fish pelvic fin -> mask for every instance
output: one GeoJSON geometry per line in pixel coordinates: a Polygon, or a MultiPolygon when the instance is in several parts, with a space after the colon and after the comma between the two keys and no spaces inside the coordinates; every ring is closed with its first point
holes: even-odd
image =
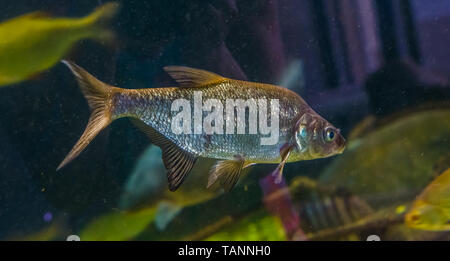
{"type": "Polygon", "coordinates": [[[244,158],[240,156],[236,156],[234,160],[227,160],[219,161],[214,165],[209,174],[207,188],[209,188],[218,181],[222,188],[227,192],[231,191],[236,184],[239,179],[241,175],[242,169],[246,167],[252,165],[245,162],[244,158]]]}
{"type": "Polygon", "coordinates": [[[180,88],[206,87],[211,85],[215,85],[222,82],[228,79],[217,74],[203,70],[180,66],[167,66],[163,69],[179,84],[180,88]]]}
{"type": "Polygon", "coordinates": [[[100,81],[86,71],[82,68],[72,62],[63,60],[62,62],[70,69],[75,76],[81,90],[88,103],[91,110],[91,114],[86,128],[80,139],[79,139],[75,145],[58,167],[57,171],[63,167],[78,156],[81,152],[95,137],[99,132],[112,122],[112,97],[114,93],[119,91],[120,89],[106,84],[100,81]]]}
{"type": "Polygon", "coordinates": [[[95,9],[90,15],[86,16],[83,20],[87,25],[89,29],[93,36],[100,41],[111,42],[114,40],[115,36],[114,32],[108,28],[111,22],[120,9],[120,4],[117,2],[109,2],[95,9]]]}

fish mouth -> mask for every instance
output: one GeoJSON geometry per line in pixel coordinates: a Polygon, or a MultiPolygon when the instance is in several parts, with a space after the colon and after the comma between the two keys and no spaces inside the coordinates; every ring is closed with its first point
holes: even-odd
{"type": "Polygon", "coordinates": [[[339,146],[340,144],[339,148],[340,147],[337,154],[341,154],[343,153],[345,149],[347,144],[345,143],[347,143],[344,137],[340,136],[340,140],[339,144],[340,142],[339,146]]]}

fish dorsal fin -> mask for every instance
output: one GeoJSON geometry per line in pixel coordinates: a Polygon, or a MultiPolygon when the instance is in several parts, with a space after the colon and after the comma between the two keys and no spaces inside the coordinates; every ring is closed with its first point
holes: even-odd
{"type": "Polygon", "coordinates": [[[169,188],[170,191],[176,191],[183,182],[189,172],[192,168],[197,158],[196,156],[180,148],[175,144],[164,136],[140,120],[136,119],[132,119],[133,124],[134,124],[149,137],[152,143],[160,147],[162,151],[162,156],[164,165],[167,170],[167,173],[169,188]]]}
{"type": "Polygon", "coordinates": [[[43,11],[32,11],[34,12],[27,13],[10,19],[5,21],[1,21],[0,19],[0,22],[8,23],[13,23],[30,20],[46,18],[51,18],[52,16],[51,14],[43,11]]]}
{"type": "Polygon", "coordinates": [[[180,86],[182,88],[204,87],[206,86],[220,83],[226,80],[226,78],[214,73],[203,70],[180,66],[167,66],[163,68],[180,86]]]}
{"type": "Polygon", "coordinates": [[[215,165],[211,170],[209,175],[208,180],[207,188],[211,187],[215,182],[220,181],[220,185],[224,188],[224,190],[228,192],[232,190],[232,189],[236,184],[239,178],[244,167],[245,162],[244,158],[240,157],[236,157],[235,159],[231,160],[218,161],[215,165]]]}
{"type": "Polygon", "coordinates": [[[28,13],[23,15],[17,18],[35,19],[44,18],[51,18],[52,16],[53,15],[49,13],[44,11],[33,11],[35,12],[28,13]]]}

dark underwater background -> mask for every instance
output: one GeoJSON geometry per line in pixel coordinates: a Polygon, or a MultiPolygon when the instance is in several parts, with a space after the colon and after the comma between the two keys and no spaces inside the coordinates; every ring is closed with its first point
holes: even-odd
{"type": "MultiPolygon", "coordinates": [[[[375,234],[390,240],[449,239],[447,232],[423,232],[407,228],[403,225],[401,207],[407,208],[424,187],[439,173],[450,167],[450,126],[448,117],[450,93],[450,2],[445,0],[348,0],[336,1],[314,0],[208,0],[121,1],[121,10],[110,27],[117,33],[114,44],[103,44],[90,40],[81,40],[66,56],[106,83],[125,88],[149,88],[176,85],[161,69],[168,65],[182,65],[209,70],[230,78],[280,84],[300,94],[312,108],[340,129],[348,141],[373,142],[350,157],[342,156],[288,164],[284,170],[285,182],[275,185],[268,175],[276,165],[262,165],[252,168],[232,192],[206,191],[207,173],[214,160],[199,161],[194,173],[187,177],[185,190],[168,193],[165,172],[157,159],[147,164],[143,174],[135,173],[141,154],[150,146],[149,139],[126,119],[117,120],[98,135],[81,155],[58,173],[56,168],[83,132],[89,116],[89,108],[69,70],[60,63],[31,80],[0,90],[0,240],[65,240],[70,235],[81,235],[81,240],[205,240],[365,240],[368,235],[375,234]],[[284,190],[284,195],[272,202],[267,194],[284,190]],[[143,182],[130,180],[133,175],[147,175],[143,182]],[[402,126],[422,126],[413,133],[402,126]],[[351,225],[366,218],[370,220],[357,227],[351,225]],[[395,210],[379,218],[379,211],[395,210]],[[409,117],[416,117],[415,123],[403,122],[409,117]],[[392,126],[392,131],[376,132],[392,126]],[[344,210],[335,205],[345,204],[344,210]]],[[[0,0],[0,22],[38,9],[56,16],[82,17],[107,1],[71,0],[0,0]]]]}

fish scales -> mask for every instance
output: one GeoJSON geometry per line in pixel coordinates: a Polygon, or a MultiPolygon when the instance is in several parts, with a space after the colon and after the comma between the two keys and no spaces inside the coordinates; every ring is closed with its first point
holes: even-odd
{"type": "MultiPolygon", "coordinates": [[[[114,114],[116,118],[128,116],[137,117],[166,137],[183,149],[198,156],[220,159],[232,159],[238,154],[250,160],[276,163],[280,161],[279,149],[289,139],[296,121],[303,113],[311,111],[302,98],[292,92],[273,85],[255,83],[251,85],[246,84],[236,80],[229,80],[214,86],[191,88],[158,88],[139,90],[128,90],[122,93],[118,93],[113,105],[115,109],[114,114]],[[247,129],[245,134],[226,134],[226,112],[225,108],[227,99],[237,100],[260,99],[277,99],[280,105],[279,124],[279,141],[273,145],[261,146],[261,137],[267,136],[259,134],[249,134],[247,129]],[[178,99],[185,99],[191,102],[191,108],[193,108],[194,92],[202,92],[202,100],[217,99],[223,104],[224,134],[216,134],[208,135],[204,133],[200,134],[175,134],[171,129],[171,120],[179,111],[171,112],[171,104],[178,99]]],[[[268,126],[271,124],[270,107],[267,103],[268,126]]],[[[237,113],[234,113],[234,121],[237,122],[237,113]]],[[[248,112],[245,121],[248,126],[248,112]]],[[[194,122],[191,122],[191,129],[193,129],[194,122]]]]}

